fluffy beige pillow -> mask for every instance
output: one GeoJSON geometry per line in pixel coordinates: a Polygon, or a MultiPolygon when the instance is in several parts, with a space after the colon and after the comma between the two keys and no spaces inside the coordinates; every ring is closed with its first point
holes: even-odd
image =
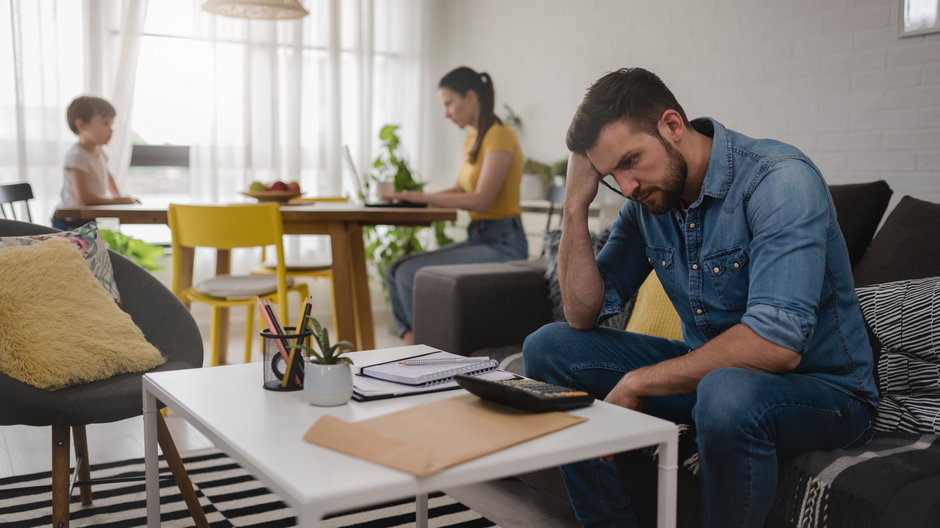
{"type": "Polygon", "coordinates": [[[0,249],[0,372],[39,388],[54,390],[80,383],[105,379],[119,373],[144,371],[166,362],[159,351],[148,342],[129,316],[118,307],[92,274],[80,253],[70,241],[60,238],[55,238],[33,245],[0,249]]]}

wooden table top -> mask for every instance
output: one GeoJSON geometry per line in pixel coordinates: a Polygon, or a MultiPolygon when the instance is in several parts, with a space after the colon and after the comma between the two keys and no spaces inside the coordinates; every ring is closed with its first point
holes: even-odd
{"type": "MultiPolygon", "coordinates": [[[[368,207],[354,204],[321,202],[323,203],[281,206],[282,216],[285,223],[300,222],[354,222],[368,225],[385,224],[408,225],[425,225],[435,221],[452,221],[457,219],[457,210],[440,208],[368,207]]],[[[74,219],[117,218],[120,222],[130,224],[167,224],[167,206],[149,206],[145,204],[129,204],[127,205],[94,205],[59,208],[56,216],[74,219]]]]}

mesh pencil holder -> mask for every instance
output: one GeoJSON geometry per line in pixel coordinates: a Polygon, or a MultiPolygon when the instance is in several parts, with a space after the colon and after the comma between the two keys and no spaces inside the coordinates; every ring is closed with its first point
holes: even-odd
{"type": "Polygon", "coordinates": [[[266,329],[260,332],[263,344],[263,387],[268,390],[279,391],[291,391],[303,389],[304,362],[301,349],[291,349],[292,345],[301,344],[309,346],[313,331],[308,329],[299,333],[294,333],[295,327],[285,327],[282,334],[275,334],[266,329]],[[294,356],[289,376],[284,382],[288,364],[292,351],[294,356]]]}

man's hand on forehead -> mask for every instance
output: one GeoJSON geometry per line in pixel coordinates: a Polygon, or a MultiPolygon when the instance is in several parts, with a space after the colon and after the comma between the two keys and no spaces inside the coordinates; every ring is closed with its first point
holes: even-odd
{"type": "Polygon", "coordinates": [[[566,178],[566,191],[565,200],[566,206],[582,207],[586,210],[597,194],[600,181],[602,177],[585,154],[570,153],[566,178]]]}

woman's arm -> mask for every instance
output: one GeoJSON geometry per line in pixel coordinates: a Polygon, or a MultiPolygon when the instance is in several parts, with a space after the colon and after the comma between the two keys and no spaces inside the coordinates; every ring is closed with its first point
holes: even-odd
{"type": "MultiPolygon", "coordinates": [[[[88,188],[87,184],[88,174],[78,169],[73,168],[69,168],[69,177],[72,188],[79,201],[86,205],[130,204],[138,202],[134,198],[125,196],[108,197],[92,191],[88,188]]],[[[109,172],[109,186],[115,189],[113,181],[109,172]]]]}
{"type": "Polygon", "coordinates": [[[428,204],[441,207],[456,208],[470,211],[481,212],[488,210],[498,194],[505,180],[512,162],[512,153],[505,151],[494,151],[484,154],[480,177],[476,187],[473,192],[461,192],[458,187],[437,193],[428,193],[413,191],[406,191],[385,196],[388,199],[395,199],[428,204]]]}

